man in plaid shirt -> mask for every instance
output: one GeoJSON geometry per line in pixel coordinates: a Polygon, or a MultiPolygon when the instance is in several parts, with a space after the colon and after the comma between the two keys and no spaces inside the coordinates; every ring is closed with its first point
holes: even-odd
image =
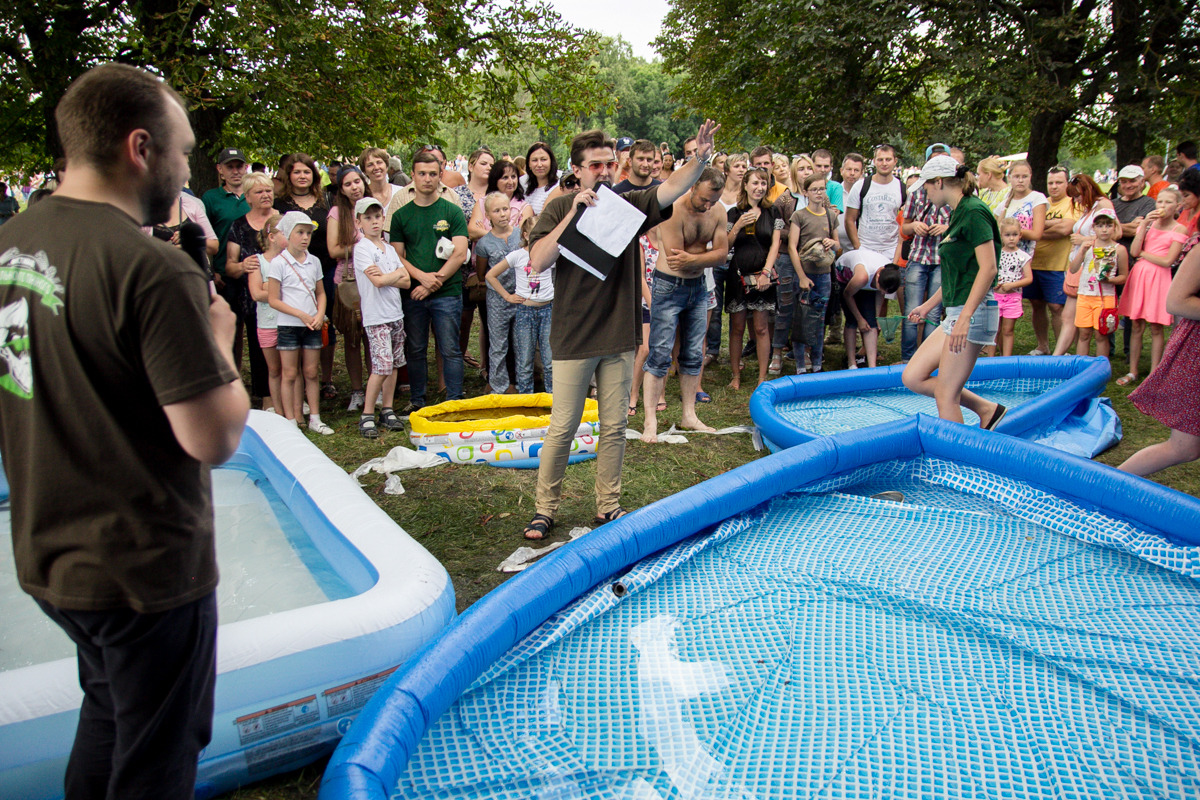
{"type": "Polygon", "coordinates": [[[926,335],[936,329],[941,320],[942,309],[940,305],[927,315],[925,322],[915,324],[906,317],[941,287],[941,271],[938,247],[949,225],[951,210],[947,205],[936,206],[929,201],[926,190],[924,186],[909,195],[903,213],[904,221],[902,227],[903,235],[912,237],[910,252],[905,270],[904,309],[906,315],[902,332],[902,364],[911,359],[926,335]]]}

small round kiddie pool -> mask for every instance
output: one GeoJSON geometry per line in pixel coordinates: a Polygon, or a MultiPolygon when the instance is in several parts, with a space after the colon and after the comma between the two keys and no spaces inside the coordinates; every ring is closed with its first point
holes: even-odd
{"type": "MultiPolygon", "coordinates": [[[[306,764],[330,752],[374,692],[393,671],[441,631],[455,616],[454,592],[443,566],[401,529],[342,471],[293,426],[276,415],[253,411],[236,456],[212,473],[220,574],[218,660],[213,739],[201,756],[196,796],[203,798],[306,764]]],[[[0,543],[0,725],[0,797],[35,800],[63,797],[63,771],[74,736],[81,698],[73,645],[16,583],[11,541],[0,543]]],[[[0,538],[12,539],[8,503],[0,503],[0,538]]]]}
{"type": "MultiPolygon", "coordinates": [[[[539,465],[541,448],[549,426],[553,396],[547,393],[503,395],[493,394],[461,400],[449,401],[417,410],[410,415],[411,441],[418,450],[429,452],[455,464],[479,463],[502,467],[535,468],[539,465]]],[[[589,398],[585,402],[582,420],[571,445],[570,464],[594,458],[599,428],[597,402],[589,398]]]]}

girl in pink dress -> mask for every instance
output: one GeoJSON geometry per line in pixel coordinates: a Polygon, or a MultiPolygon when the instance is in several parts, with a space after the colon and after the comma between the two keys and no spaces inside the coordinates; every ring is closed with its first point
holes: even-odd
{"type": "Polygon", "coordinates": [[[1164,327],[1173,324],[1172,315],[1167,312],[1166,301],[1171,282],[1171,266],[1179,255],[1186,237],[1184,227],[1174,220],[1181,199],[1178,191],[1168,188],[1159,192],[1155,210],[1149,213],[1139,226],[1130,250],[1130,257],[1139,259],[1132,266],[1119,306],[1119,313],[1132,320],[1132,335],[1130,341],[1129,372],[1117,381],[1118,385],[1126,385],[1138,379],[1143,333],[1148,322],[1152,334],[1150,372],[1154,371],[1162,359],[1164,347],[1164,327]]]}
{"type": "Polygon", "coordinates": [[[1169,440],[1141,449],[1118,468],[1131,473],[1146,476],[1171,466],[1200,459],[1200,405],[1196,399],[1200,394],[1200,247],[1196,247],[1186,256],[1171,287],[1167,301],[1168,308],[1180,318],[1164,354],[1162,362],[1130,396],[1130,400],[1143,413],[1152,417],[1171,429],[1169,440]]]}

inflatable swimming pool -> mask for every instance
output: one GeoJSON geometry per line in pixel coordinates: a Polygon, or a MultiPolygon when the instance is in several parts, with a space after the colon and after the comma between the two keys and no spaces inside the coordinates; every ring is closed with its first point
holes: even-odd
{"type": "MultiPolygon", "coordinates": [[[[1107,400],[1100,399],[1112,371],[1107,359],[1087,357],[1018,357],[980,358],[966,387],[987,398],[1006,405],[1009,410],[996,431],[1036,441],[1073,454],[1092,457],[1120,440],[1120,422],[1107,400]]],[[[750,399],[751,415],[766,446],[773,452],[823,436],[894,421],[920,413],[938,416],[934,399],[912,393],[901,383],[902,364],[871,369],[848,370],[779,378],[760,385],[750,399]]],[[[964,421],[969,425],[979,425],[976,414],[964,408],[964,421]]]]}
{"type": "MultiPolygon", "coordinates": [[[[309,762],[329,752],[372,694],[400,664],[439,633],[455,616],[454,594],[447,572],[426,550],[406,535],[356,484],[291,425],[273,414],[253,412],[236,456],[213,474],[220,571],[218,661],[213,738],[200,761],[197,796],[204,798],[309,762]]],[[[0,637],[0,797],[27,800],[63,797],[62,779],[81,700],[72,644],[16,585],[10,541],[0,546],[0,602],[5,620],[0,637]]],[[[0,534],[9,539],[10,524],[7,505],[0,506],[0,534]]]]}
{"type": "MultiPolygon", "coordinates": [[[[455,464],[481,463],[499,467],[536,468],[539,464],[541,447],[550,422],[551,393],[523,395],[487,395],[428,406],[412,413],[409,418],[411,441],[418,450],[430,452],[455,464]]],[[[584,413],[572,445],[569,463],[575,463],[595,457],[595,450],[599,427],[596,400],[588,398],[585,402],[584,413]]]]}
{"type": "Polygon", "coordinates": [[[467,610],[421,657],[391,678],[340,744],[325,775],[320,800],[438,797],[505,798],[927,798],[1196,797],[1200,782],[1200,501],[1152,483],[1030,442],[921,416],[809,442],[733,470],[611,523],[551,554],[467,610]]]}

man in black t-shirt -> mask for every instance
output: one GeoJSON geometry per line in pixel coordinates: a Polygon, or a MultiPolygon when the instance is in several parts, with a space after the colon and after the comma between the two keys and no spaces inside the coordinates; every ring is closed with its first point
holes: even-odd
{"type": "Polygon", "coordinates": [[[655,160],[658,154],[657,149],[649,140],[641,139],[632,143],[629,153],[629,173],[627,178],[613,186],[613,191],[621,194],[658,185],[663,182],[652,177],[655,160]]]}
{"type": "MultiPolygon", "coordinates": [[[[530,267],[535,274],[555,266],[555,295],[550,334],[555,388],[550,424],[540,453],[535,515],[523,534],[530,539],[543,539],[554,523],[571,446],[580,425],[590,381],[595,376],[600,430],[597,443],[596,493],[597,515],[593,525],[602,525],[627,513],[620,505],[621,475],[625,445],[626,411],[631,388],[634,353],[641,340],[640,272],[637,235],[630,241],[605,279],[598,278],[560,251],[559,240],[581,209],[596,205],[598,187],[608,183],[619,169],[613,141],[596,129],[574,137],[571,148],[571,168],[583,188],[576,194],[559,197],[547,204],[529,238],[530,267]]],[[[621,196],[645,215],[638,236],[671,216],[672,204],[692,187],[712,156],[714,132],[720,127],[708,119],[699,129],[697,158],[674,172],[668,181],[657,186],[628,193],[621,196]]]]}
{"type": "Polygon", "coordinates": [[[56,109],[56,122],[70,166],[57,193],[0,228],[0,312],[3,316],[6,373],[0,374],[0,445],[11,488],[12,538],[19,584],[75,643],[83,702],[65,779],[66,798],[181,799],[194,797],[198,754],[211,738],[215,661],[217,576],[209,466],[227,460],[238,446],[249,402],[232,362],[234,314],[211,290],[206,273],[179,250],[142,233],[140,226],[165,222],[188,174],[188,155],[195,143],[182,99],[158,78],[129,66],[110,64],[88,71],[70,86],[56,109]]]}

